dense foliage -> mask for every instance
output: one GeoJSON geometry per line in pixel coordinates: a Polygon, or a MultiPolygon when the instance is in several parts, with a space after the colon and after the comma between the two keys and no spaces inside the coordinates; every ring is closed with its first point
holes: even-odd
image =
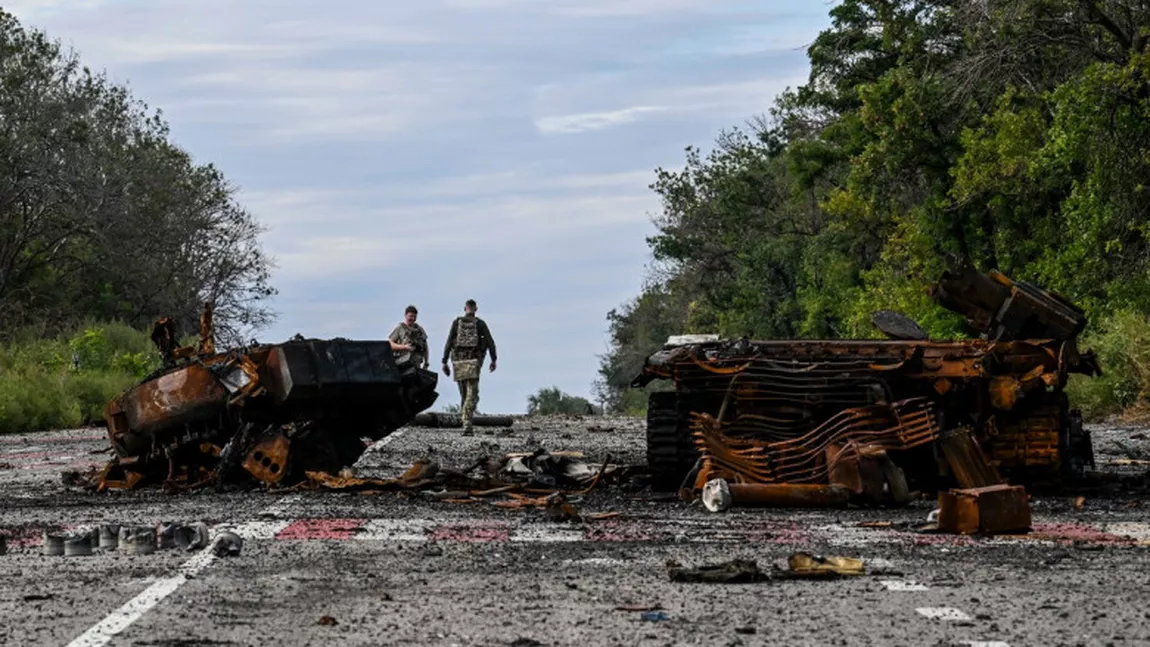
{"type": "Polygon", "coordinates": [[[259,248],[260,225],[233,198],[234,190],[215,167],[199,164],[170,140],[166,123],[122,87],[82,66],[77,56],[37,31],[22,28],[13,16],[0,10],[0,338],[11,336],[13,330],[34,326],[51,335],[85,320],[116,320],[142,328],[158,316],[174,316],[185,332],[193,331],[203,301],[214,301],[217,327],[224,338],[267,324],[272,314],[267,307],[270,261],[259,248]]]}
{"type": "Polygon", "coordinates": [[[102,420],[102,409],[113,396],[137,382],[159,366],[159,358],[147,334],[121,324],[107,325],[86,325],[47,339],[29,331],[13,335],[11,340],[0,345],[0,433],[31,431],[54,428],[69,428],[102,420]]]}
{"type": "MultiPolygon", "coordinates": [[[[627,389],[642,359],[672,334],[698,331],[763,338],[876,336],[869,315],[885,307],[910,315],[935,337],[951,338],[965,333],[961,319],[933,304],[926,291],[950,261],[963,260],[1056,290],[1086,308],[1095,340],[1145,322],[1150,310],[1150,209],[1146,188],[1150,165],[1150,4],[1119,0],[841,0],[830,10],[831,24],[807,49],[811,68],[809,82],[780,96],[765,116],[720,136],[709,154],[690,148],[683,169],[658,171],[653,188],[663,199],[657,234],[648,241],[658,268],[641,295],[608,315],[613,349],[601,360],[600,395],[614,410],[641,410],[645,398],[627,389]]],[[[1134,350],[1118,345],[1103,361],[1112,382],[1150,384],[1130,372],[1134,350]]],[[[1114,395],[1097,409],[1118,405],[1114,395]]]]}

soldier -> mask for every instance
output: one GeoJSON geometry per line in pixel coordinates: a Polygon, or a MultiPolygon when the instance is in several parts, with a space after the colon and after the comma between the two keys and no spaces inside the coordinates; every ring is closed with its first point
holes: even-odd
{"type": "Polygon", "coordinates": [[[486,353],[490,351],[491,359],[489,370],[493,373],[496,369],[496,347],[487,324],[476,316],[477,306],[475,300],[470,299],[465,302],[464,315],[455,319],[452,323],[443,354],[442,370],[445,375],[451,376],[451,369],[448,365],[449,356],[456,372],[454,378],[458,385],[461,398],[461,415],[464,428],[463,435],[473,435],[472,420],[479,396],[478,385],[482,363],[486,353]]]}
{"type": "Polygon", "coordinates": [[[429,350],[427,334],[423,327],[417,323],[418,310],[414,305],[410,305],[405,309],[404,320],[395,326],[388,337],[393,344],[393,350],[398,350],[396,358],[398,363],[405,363],[409,361],[417,367],[425,369],[429,366],[429,350]],[[396,348],[397,344],[400,348],[396,348]]]}

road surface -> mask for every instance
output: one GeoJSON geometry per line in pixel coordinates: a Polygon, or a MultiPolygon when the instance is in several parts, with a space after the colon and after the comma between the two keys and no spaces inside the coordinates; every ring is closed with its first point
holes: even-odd
{"type": "MultiPolygon", "coordinates": [[[[107,458],[101,429],[0,436],[0,530],[7,536],[8,552],[0,557],[0,645],[516,645],[1143,645],[1150,644],[1150,525],[1145,490],[1088,497],[1079,509],[1070,496],[1036,498],[1032,505],[1035,534],[1026,538],[977,539],[915,532],[934,506],[925,500],[903,510],[800,511],[741,509],[719,515],[639,489],[607,488],[594,491],[578,504],[583,512],[619,512],[616,518],[578,523],[551,522],[542,511],[431,501],[389,493],[255,492],[165,494],[157,489],[96,495],[65,486],[59,472],[99,464],[107,458]],[[215,531],[231,527],[247,539],[238,557],[168,550],[134,556],[113,552],[83,557],[45,557],[38,546],[44,529],[100,523],[153,523],[206,521],[215,531]],[[868,569],[864,576],[824,581],[775,580],[750,584],[671,583],[665,567],[669,559],[690,566],[741,558],[755,560],[765,570],[796,551],[860,557],[868,569]]],[[[406,428],[373,446],[356,467],[360,475],[395,476],[430,449],[442,463],[463,467],[493,443],[502,451],[527,451],[539,443],[551,450],[581,450],[592,465],[610,456],[623,464],[643,461],[643,422],[629,419],[561,418],[517,421],[508,435],[460,436],[458,430],[406,428]]],[[[1099,428],[1094,431],[1101,467],[1130,471],[1143,468],[1127,456],[1148,446],[1128,429],[1099,428]]]]}

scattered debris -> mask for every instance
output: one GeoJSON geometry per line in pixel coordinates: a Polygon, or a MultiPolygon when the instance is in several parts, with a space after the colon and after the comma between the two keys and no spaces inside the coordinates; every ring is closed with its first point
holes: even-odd
{"type": "Polygon", "coordinates": [[[661,622],[670,620],[669,616],[664,611],[647,611],[642,613],[640,617],[642,621],[653,622],[661,622]]]}
{"type": "Polygon", "coordinates": [[[686,568],[674,562],[669,562],[667,566],[670,579],[675,582],[696,583],[749,583],[770,580],[769,574],[760,571],[757,562],[750,560],[735,559],[727,562],[700,566],[695,568],[686,568]]]}
{"type": "Polygon", "coordinates": [[[157,535],[156,528],[152,526],[136,526],[132,527],[121,527],[118,542],[118,547],[121,552],[133,555],[147,555],[155,552],[157,544],[157,535]]]}
{"type": "Polygon", "coordinates": [[[46,594],[29,594],[22,596],[22,600],[26,602],[41,601],[46,601],[54,599],[54,594],[48,593],[46,594]]]}
{"type": "Polygon", "coordinates": [[[712,512],[723,512],[729,509],[732,504],[732,497],[728,483],[722,479],[712,479],[704,485],[700,497],[705,508],[712,512]]]}
{"type": "Polygon", "coordinates": [[[187,552],[190,552],[201,549],[209,545],[209,531],[208,527],[205,523],[199,522],[188,526],[178,526],[174,529],[173,538],[175,546],[181,548],[187,552]]]}
{"type": "Polygon", "coordinates": [[[788,569],[784,577],[797,578],[820,578],[862,575],[864,571],[864,565],[862,561],[856,558],[837,556],[819,556],[804,552],[796,552],[788,558],[788,569]]]}
{"type": "Polygon", "coordinates": [[[242,537],[235,533],[230,531],[222,531],[216,537],[211,547],[212,553],[218,557],[233,557],[239,555],[242,549],[243,542],[242,537]]]}
{"type": "Polygon", "coordinates": [[[893,526],[892,522],[888,521],[866,521],[858,523],[858,527],[869,528],[889,528],[893,526]]]}
{"type": "Polygon", "coordinates": [[[1083,509],[1087,498],[1083,496],[1079,496],[1074,499],[1073,505],[1074,509],[1079,510],[1083,509]]]}
{"type": "Polygon", "coordinates": [[[735,632],[739,634],[748,635],[755,635],[757,632],[757,628],[752,626],[745,626],[743,627],[736,627],[735,632]]]}
{"type": "Polygon", "coordinates": [[[43,540],[41,549],[43,555],[50,556],[63,556],[65,553],[65,536],[61,533],[54,533],[46,531],[43,534],[43,540]]]}
{"type": "Polygon", "coordinates": [[[957,489],[939,494],[940,510],[938,524],[940,531],[966,535],[979,534],[989,535],[1017,533],[1024,533],[1030,530],[1031,519],[1027,495],[1021,486],[993,485],[985,487],[969,489],[957,489]]]}
{"type": "Polygon", "coordinates": [[[557,492],[547,497],[546,509],[549,519],[556,522],[578,522],[582,520],[577,508],[568,501],[565,495],[561,492],[557,492]]]}
{"type": "Polygon", "coordinates": [[[101,524],[98,530],[98,547],[105,550],[114,550],[118,548],[119,544],[120,524],[101,524]]]}
{"type": "Polygon", "coordinates": [[[80,528],[69,533],[64,536],[64,556],[88,556],[92,555],[93,549],[93,540],[96,536],[93,529],[85,528],[80,528]]]}
{"type": "Polygon", "coordinates": [[[327,626],[334,626],[338,625],[338,621],[332,616],[328,615],[324,615],[318,619],[316,625],[327,626]]]}

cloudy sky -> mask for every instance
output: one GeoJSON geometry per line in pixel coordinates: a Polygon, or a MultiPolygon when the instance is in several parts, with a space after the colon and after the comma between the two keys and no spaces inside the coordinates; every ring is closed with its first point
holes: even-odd
{"type": "MultiPolygon", "coordinates": [[[[85,63],[130,86],[136,96],[163,111],[176,141],[201,161],[215,163],[239,189],[238,198],[269,228],[264,245],[277,260],[278,322],[258,338],[278,342],[294,334],[382,339],[414,302],[438,356],[451,319],[469,296],[477,300],[498,344],[500,369],[481,378],[481,412],[522,412],[528,395],[545,385],[588,397],[607,340],[605,313],[638,293],[649,257],[645,242],[660,204],[649,187],[656,167],[679,167],[687,145],[708,146],[718,132],[765,111],[779,90],[802,83],[807,73],[804,48],[827,23],[828,0],[163,0],[0,0],[0,6],[79,51],[85,63]]],[[[441,382],[441,405],[458,400],[453,384],[441,382]]]]}

